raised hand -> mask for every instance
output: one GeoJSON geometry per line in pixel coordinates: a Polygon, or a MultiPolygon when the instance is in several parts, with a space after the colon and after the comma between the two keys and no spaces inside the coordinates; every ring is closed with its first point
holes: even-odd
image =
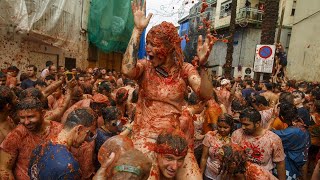
{"type": "Polygon", "coordinates": [[[201,34],[198,38],[197,55],[199,59],[199,64],[202,65],[206,64],[207,61],[210,53],[214,44],[217,40],[217,39],[208,32],[205,39],[204,43],[203,44],[203,39],[201,34]]]}
{"type": "Polygon", "coordinates": [[[146,6],[146,0],[144,0],[144,2],[143,4],[142,2],[143,0],[133,0],[132,2],[131,0],[132,11],[134,18],[134,24],[136,29],[143,31],[147,26],[152,16],[152,13],[149,13],[147,17],[145,16],[146,6]]]}

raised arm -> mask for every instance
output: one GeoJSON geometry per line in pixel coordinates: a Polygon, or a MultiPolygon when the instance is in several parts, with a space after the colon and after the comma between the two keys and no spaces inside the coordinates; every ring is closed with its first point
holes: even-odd
{"type": "Polygon", "coordinates": [[[148,14],[148,17],[145,17],[146,4],[146,0],[142,4],[142,0],[134,0],[131,2],[133,17],[134,15],[134,27],[131,38],[123,58],[122,63],[122,68],[121,72],[130,78],[137,77],[142,74],[143,70],[142,66],[137,65],[138,55],[139,46],[140,42],[140,38],[143,31],[147,26],[152,16],[152,14],[148,14]]]}
{"type": "Polygon", "coordinates": [[[212,80],[209,75],[206,66],[207,61],[212,48],[216,39],[209,33],[208,33],[203,44],[203,40],[201,34],[198,39],[197,53],[197,57],[199,61],[200,72],[200,77],[192,76],[188,78],[190,85],[194,91],[198,93],[202,99],[209,100],[212,96],[213,91],[212,80]]]}
{"type": "Polygon", "coordinates": [[[73,79],[68,82],[67,83],[67,89],[66,94],[63,100],[63,102],[61,106],[51,111],[47,111],[49,112],[45,114],[48,115],[44,118],[47,120],[49,120],[61,122],[62,117],[65,111],[68,109],[71,98],[71,94],[72,90],[76,85],[77,83],[75,79],[73,79]]]}
{"type": "Polygon", "coordinates": [[[59,81],[56,81],[51,84],[42,91],[42,93],[45,99],[50,95],[58,89],[56,88],[58,88],[66,81],[62,80],[57,80],[59,81]]]}

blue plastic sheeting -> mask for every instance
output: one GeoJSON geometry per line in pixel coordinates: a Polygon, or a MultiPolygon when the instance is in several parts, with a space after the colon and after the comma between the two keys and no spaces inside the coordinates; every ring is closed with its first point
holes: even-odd
{"type": "Polygon", "coordinates": [[[145,29],[142,34],[140,39],[140,43],[138,55],[139,59],[144,59],[146,56],[146,52],[145,45],[146,47],[145,37],[146,29],[145,29]]]}
{"type": "Polygon", "coordinates": [[[181,46],[182,50],[184,50],[186,46],[186,42],[187,43],[184,37],[186,33],[187,34],[188,34],[189,28],[189,23],[188,21],[184,22],[181,24],[180,23],[179,35],[184,38],[183,39],[181,42],[181,46]]]}

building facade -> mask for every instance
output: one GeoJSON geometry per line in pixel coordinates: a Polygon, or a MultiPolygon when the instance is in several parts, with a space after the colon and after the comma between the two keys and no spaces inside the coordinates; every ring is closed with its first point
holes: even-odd
{"type": "Polygon", "coordinates": [[[22,72],[25,71],[27,66],[31,64],[36,65],[40,72],[45,66],[45,62],[49,60],[53,61],[58,66],[64,66],[68,68],[79,67],[84,68],[89,65],[88,57],[87,20],[89,9],[89,1],[81,0],[82,1],[68,0],[56,1],[50,0],[45,3],[39,0],[27,0],[19,1],[5,0],[0,2],[0,41],[2,45],[0,47],[0,59],[1,69],[5,69],[9,66],[14,65],[18,67],[22,72]]]}
{"type": "MultiPolygon", "coordinates": [[[[261,26],[263,16],[265,0],[237,0],[236,33],[235,31],[233,46],[234,44],[233,61],[232,65],[233,69],[233,75],[236,76],[241,75],[254,77],[253,66],[256,49],[256,45],[260,44],[261,30],[260,26],[261,26]]],[[[218,38],[228,37],[231,12],[232,0],[215,0],[210,2],[210,9],[206,10],[211,13],[213,17],[209,17],[212,23],[212,31],[218,38]]],[[[294,12],[292,12],[295,7],[293,2],[297,0],[281,0],[279,6],[279,17],[278,24],[280,24],[280,19],[283,10],[283,18],[281,32],[279,38],[281,43],[285,45],[288,52],[291,33],[291,27],[293,23],[294,12]]],[[[219,75],[223,75],[223,66],[225,63],[227,44],[222,42],[216,42],[209,57],[209,64],[215,66],[212,70],[213,74],[219,75]]],[[[186,48],[194,57],[197,36],[201,33],[191,34],[191,28],[199,26],[198,21],[192,20],[190,17],[189,22],[190,32],[190,41],[186,48]],[[196,37],[191,37],[193,35],[196,37]]],[[[203,2],[200,2],[192,8],[199,8],[203,2]]],[[[191,8],[189,15],[191,17],[194,16],[191,8]]]]}
{"type": "Polygon", "coordinates": [[[320,0],[310,0],[306,2],[300,0],[296,2],[295,14],[294,21],[292,28],[292,32],[290,44],[290,48],[288,54],[288,73],[289,77],[299,80],[319,81],[320,74],[319,70],[320,66],[320,54],[319,56],[320,48],[320,39],[319,35],[320,31],[320,0]]]}

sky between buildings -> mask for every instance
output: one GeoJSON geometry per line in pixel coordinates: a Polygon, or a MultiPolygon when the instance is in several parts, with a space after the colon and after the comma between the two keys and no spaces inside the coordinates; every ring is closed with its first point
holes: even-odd
{"type": "Polygon", "coordinates": [[[147,13],[153,13],[153,16],[147,28],[147,33],[151,27],[155,25],[159,24],[163,21],[171,22],[176,26],[178,26],[178,20],[188,15],[189,11],[189,10],[192,6],[198,2],[198,0],[147,0],[147,5],[146,9],[147,13]]]}

